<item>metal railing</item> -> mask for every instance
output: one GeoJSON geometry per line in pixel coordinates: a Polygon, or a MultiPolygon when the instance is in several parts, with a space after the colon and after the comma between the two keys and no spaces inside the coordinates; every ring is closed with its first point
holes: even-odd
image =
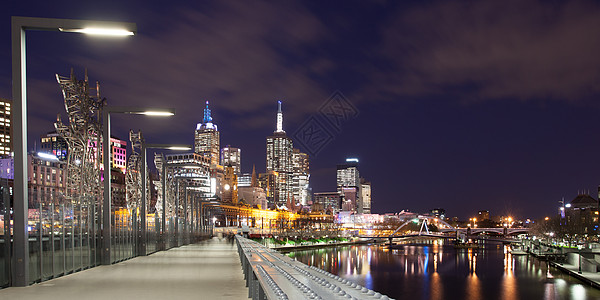
{"type": "Polygon", "coordinates": [[[389,297],[327,272],[313,266],[308,266],[292,259],[249,239],[236,235],[236,241],[244,275],[249,292],[248,296],[254,300],[295,299],[335,299],[339,298],[352,299],[390,299],[389,297]]]}

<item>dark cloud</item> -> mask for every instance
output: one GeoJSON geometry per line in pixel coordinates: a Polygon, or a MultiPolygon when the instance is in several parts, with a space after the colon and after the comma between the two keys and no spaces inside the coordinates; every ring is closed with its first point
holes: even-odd
{"type": "Polygon", "coordinates": [[[383,27],[382,53],[386,58],[385,63],[377,67],[370,92],[384,96],[454,95],[466,100],[498,98],[539,99],[551,98],[555,99],[578,100],[596,95],[600,90],[600,8],[597,4],[587,1],[520,1],[484,1],[452,2],[442,1],[401,11],[383,27]]]}
{"type": "Polygon", "coordinates": [[[276,107],[275,101],[283,98],[287,120],[297,119],[306,112],[316,110],[318,104],[329,92],[323,92],[313,76],[328,66],[327,62],[317,57],[306,56],[305,51],[327,35],[319,20],[301,6],[288,4],[280,5],[274,2],[220,2],[214,7],[204,10],[176,9],[176,17],[170,16],[166,26],[161,31],[150,36],[145,34],[144,27],[155,27],[165,20],[159,16],[153,19],[152,24],[138,24],[139,34],[130,40],[133,45],[106,64],[108,58],[100,54],[93,59],[83,55],[72,58],[73,63],[87,67],[111,94],[105,94],[113,105],[116,101],[109,95],[117,95],[132,105],[166,105],[176,107],[182,112],[177,130],[189,130],[190,124],[200,121],[205,100],[210,100],[215,114],[224,111],[236,117],[232,120],[234,127],[246,129],[270,127],[276,107]],[[274,113],[270,115],[259,109],[265,109],[274,113]]]}

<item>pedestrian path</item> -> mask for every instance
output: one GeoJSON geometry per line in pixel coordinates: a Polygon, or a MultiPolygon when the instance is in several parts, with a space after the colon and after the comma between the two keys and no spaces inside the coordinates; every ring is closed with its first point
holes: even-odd
{"type": "Polygon", "coordinates": [[[26,287],[13,287],[0,289],[0,299],[42,299],[46,300],[85,299],[95,300],[138,299],[248,299],[248,293],[235,243],[226,239],[216,237],[206,241],[155,253],[149,256],[139,257],[109,266],[100,266],[26,287]]]}
{"type": "Polygon", "coordinates": [[[586,271],[579,272],[579,267],[577,266],[566,263],[558,263],[552,262],[551,264],[555,267],[565,272],[574,277],[586,282],[591,285],[597,288],[600,288],[600,273],[596,272],[584,272],[586,271]]]}

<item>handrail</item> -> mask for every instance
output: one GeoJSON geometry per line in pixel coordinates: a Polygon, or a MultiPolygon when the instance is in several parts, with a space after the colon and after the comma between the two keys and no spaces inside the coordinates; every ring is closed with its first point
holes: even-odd
{"type": "Polygon", "coordinates": [[[249,239],[236,235],[236,242],[247,286],[249,287],[249,297],[254,300],[271,299],[331,299],[339,297],[362,299],[390,299],[389,297],[312,266],[308,266],[292,259],[249,239]]]}

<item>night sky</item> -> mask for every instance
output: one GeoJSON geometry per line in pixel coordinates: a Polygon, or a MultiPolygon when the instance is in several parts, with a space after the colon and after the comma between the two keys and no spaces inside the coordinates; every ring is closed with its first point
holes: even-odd
{"type": "Polygon", "coordinates": [[[254,163],[258,172],[265,172],[265,138],[275,130],[276,100],[283,100],[284,128],[301,150],[310,153],[312,192],[335,191],[335,167],[347,157],[359,157],[361,175],[371,182],[374,213],[396,212],[405,209],[421,213],[437,207],[445,208],[448,215],[469,218],[485,208],[493,215],[507,214],[535,218],[555,214],[560,199],[572,200],[579,191],[589,191],[596,199],[600,176],[600,124],[597,117],[600,112],[600,3],[588,1],[376,1],[302,2],[206,1],[195,3],[164,1],[154,5],[144,1],[8,1],[0,11],[0,97],[11,98],[10,15],[137,22],[138,35],[127,38],[102,38],[54,32],[27,32],[30,149],[41,134],[52,130],[57,112],[65,116],[62,96],[54,74],[69,75],[71,67],[80,79],[87,67],[91,81],[100,81],[102,94],[111,105],[176,107],[177,117],[160,119],[117,115],[113,119],[114,134],[125,140],[129,129],[142,129],[148,143],[192,143],[195,124],[201,121],[204,102],[208,100],[221,134],[221,144],[242,148],[242,172],[251,172],[254,163]],[[332,96],[354,112],[334,125],[321,113],[332,96]],[[295,136],[306,124],[318,125],[327,139],[302,147],[295,136]]]}

